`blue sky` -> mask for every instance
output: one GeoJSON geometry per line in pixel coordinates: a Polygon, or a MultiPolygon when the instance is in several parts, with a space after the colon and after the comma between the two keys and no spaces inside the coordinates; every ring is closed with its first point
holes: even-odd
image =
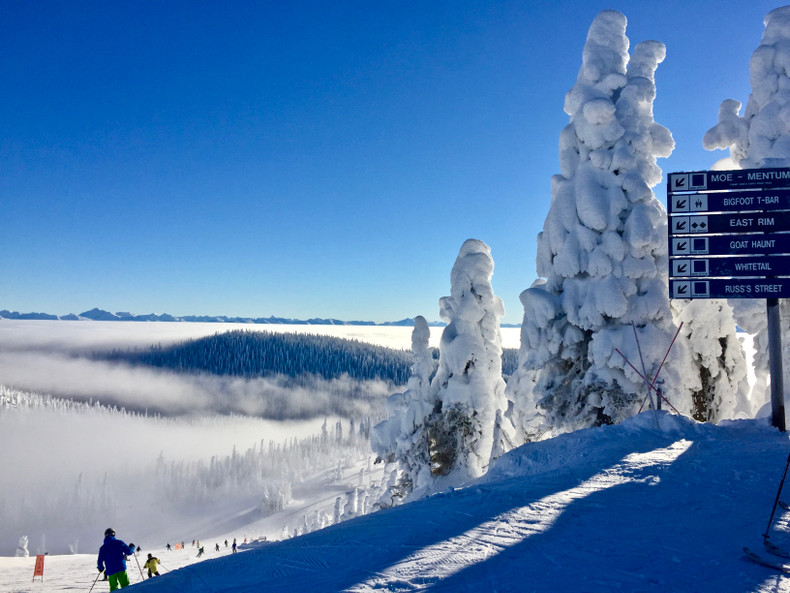
{"type": "Polygon", "coordinates": [[[463,240],[473,237],[490,244],[495,263],[494,290],[506,302],[505,322],[520,323],[523,312],[517,296],[535,280],[535,241],[550,205],[550,177],[558,171],[558,135],[569,119],[562,109],[565,94],[575,82],[587,29],[598,11],[613,8],[627,15],[630,45],[652,38],[667,44],[667,58],[657,71],[656,121],[670,129],[678,146],[671,157],[658,162],[665,172],[707,169],[724,154],[703,151],[702,134],[716,123],[719,103],[725,99],[748,100],[748,59],[761,40],[764,15],[779,4],[761,1],[617,1],[445,2],[161,1],[116,2],[0,0],[0,208],[0,308],[65,314],[93,308],[141,313],[308,317],[385,321],[420,315],[438,320],[438,299],[449,293],[449,273],[463,240]]]}

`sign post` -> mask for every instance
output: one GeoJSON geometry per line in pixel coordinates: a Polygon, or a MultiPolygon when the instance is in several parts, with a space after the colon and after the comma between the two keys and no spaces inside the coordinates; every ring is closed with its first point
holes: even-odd
{"type": "Polygon", "coordinates": [[[667,198],[669,215],[670,298],[683,299],[708,298],[765,298],[768,325],[769,363],[771,383],[772,425],[786,431],[783,380],[779,299],[790,298],[790,168],[706,171],[672,173],[668,175],[667,198]]]}

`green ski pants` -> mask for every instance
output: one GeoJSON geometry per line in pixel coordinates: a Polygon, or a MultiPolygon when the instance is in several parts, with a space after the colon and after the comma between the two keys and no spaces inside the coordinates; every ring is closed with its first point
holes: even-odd
{"type": "Polygon", "coordinates": [[[130,585],[128,575],[126,571],[122,571],[108,576],[110,588],[110,591],[114,591],[119,588],[124,588],[130,585]]]}

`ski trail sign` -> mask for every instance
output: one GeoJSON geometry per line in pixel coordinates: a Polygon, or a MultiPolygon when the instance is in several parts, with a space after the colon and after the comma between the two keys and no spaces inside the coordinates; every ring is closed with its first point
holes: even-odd
{"type": "Polygon", "coordinates": [[[713,298],[790,298],[790,168],[706,171],[669,173],[667,186],[670,296],[677,299],[713,298]]]}
{"type": "Polygon", "coordinates": [[[785,431],[785,421],[779,300],[790,298],[790,228],[790,168],[767,168],[721,171],[671,172],[667,177],[669,278],[669,292],[672,299],[766,298],[771,385],[772,425],[785,431]]]}

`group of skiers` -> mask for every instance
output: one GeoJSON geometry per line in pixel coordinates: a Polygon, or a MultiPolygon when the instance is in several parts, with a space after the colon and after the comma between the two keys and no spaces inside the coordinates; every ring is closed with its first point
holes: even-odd
{"type": "MultiPolygon", "coordinates": [[[[108,527],[105,531],[104,543],[100,548],[97,562],[98,574],[105,573],[105,580],[109,580],[110,591],[114,591],[120,588],[124,588],[130,584],[126,564],[127,556],[141,550],[132,543],[127,544],[116,538],[114,529],[108,527]]],[[[148,573],[148,578],[159,575],[158,567],[162,563],[149,552],[144,567],[148,573]]],[[[198,552],[197,557],[202,557],[204,550],[200,543],[193,540],[193,545],[198,545],[198,552]]],[[[237,543],[234,537],[232,545],[232,554],[237,552],[237,543]]],[[[215,546],[216,551],[220,550],[218,542],[215,546]]],[[[165,549],[171,550],[169,542],[165,549]]],[[[225,539],[225,547],[228,548],[228,541],[225,539]]]]}

